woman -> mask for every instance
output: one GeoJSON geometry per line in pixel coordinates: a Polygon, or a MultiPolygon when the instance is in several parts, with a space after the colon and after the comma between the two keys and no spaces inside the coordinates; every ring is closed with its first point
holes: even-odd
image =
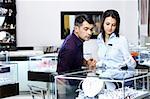
{"type": "MultiPolygon", "coordinates": [[[[107,10],[103,13],[102,20],[101,29],[101,33],[99,34],[97,39],[98,45],[98,56],[99,60],[97,64],[97,66],[101,67],[101,66],[108,70],[108,69],[113,70],[119,70],[124,68],[125,69],[130,70],[134,70],[135,66],[136,66],[136,62],[135,61],[132,57],[128,49],[128,44],[127,40],[123,35],[122,37],[119,33],[120,21],[120,17],[118,12],[114,10],[110,9],[111,10],[107,10]]],[[[111,86],[115,87],[111,84],[111,86]]],[[[107,87],[107,82],[106,85],[107,87]]]]}

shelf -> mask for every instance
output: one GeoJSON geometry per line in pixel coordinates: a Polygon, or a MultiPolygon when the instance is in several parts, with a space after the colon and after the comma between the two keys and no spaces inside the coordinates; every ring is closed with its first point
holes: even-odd
{"type": "Polygon", "coordinates": [[[0,31],[15,31],[17,29],[15,28],[0,28],[0,31]]]}
{"type": "Polygon", "coordinates": [[[15,43],[11,42],[7,43],[8,42],[0,42],[1,46],[4,45],[13,45],[15,43]]]}
{"type": "Polygon", "coordinates": [[[16,41],[16,12],[17,14],[16,7],[16,0],[1,0],[0,5],[0,17],[4,17],[4,20],[2,20],[0,28],[1,39],[0,40],[1,40],[0,45],[0,50],[8,50],[8,51],[16,49],[16,44],[17,46],[16,41]],[[2,33],[4,34],[1,34],[2,33]]]}

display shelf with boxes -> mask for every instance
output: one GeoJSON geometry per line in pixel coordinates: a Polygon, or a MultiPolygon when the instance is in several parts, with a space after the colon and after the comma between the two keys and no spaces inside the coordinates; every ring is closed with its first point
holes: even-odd
{"type": "Polygon", "coordinates": [[[18,67],[16,63],[3,63],[1,64],[0,65],[0,98],[8,97],[10,96],[17,95],[19,94],[19,90],[18,75],[18,67]]]}

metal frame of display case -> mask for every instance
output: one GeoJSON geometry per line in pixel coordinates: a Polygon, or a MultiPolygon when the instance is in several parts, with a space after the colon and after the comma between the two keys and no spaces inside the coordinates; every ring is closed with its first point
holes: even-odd
{"type": "MultiPolygon", "coordinates": [[[[142,78],[143,78],[143,87],[145,87],[144,83],[145,85],[144,81],[145,82],[144,80],[146,79],[144,79],[146,76],[147,80],[147,90],[149,90],[149,78],[150,74],[149,73],[145,73],[144,71],[144,74],[130,78],[119,80],[115,79],[117,80],[105,78],[100,78],[100,80],[110,82],[121,82],[122,84],[122,86],[126,85],[125,84],[125,82],[133,80],[134,81],[134,85],[135,89],[137,89],[136,86],[136,80],[142,78]]],[[[57,83],[57,79],[64,79],[79,80],[83,80],[87,77],[70,76],[72,75],[80,73],[88,73],[93,71],[89,70],[85,70],[83,71],[79,71],[70,73],[62,74],[64,75],[59,75],[55,76],[55,99],[57,99],[57,86],[58,88],[57,83]]],[[[123,96],[125,99],[125,88],[126,87],[122,87],[123,92],[124,96],[123,96]]],[[[144,88],[143,89],[144,91],[144,88]]],[[[145,95],[144,96],[145,98],[145,95]]]]}

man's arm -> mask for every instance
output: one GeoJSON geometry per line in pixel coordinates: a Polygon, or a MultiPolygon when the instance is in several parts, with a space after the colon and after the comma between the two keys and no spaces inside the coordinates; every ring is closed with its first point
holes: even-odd
{"type": "Polygon", "coordinates": [[[64,50],[59,53],[58,66],[59,70],[58,68],[59,71],[57,72],[65,72],[70,71],[70,68],[74,59],[73,55],[71,54],[73,54],[72,50],[66,49],[64,50]]]}

